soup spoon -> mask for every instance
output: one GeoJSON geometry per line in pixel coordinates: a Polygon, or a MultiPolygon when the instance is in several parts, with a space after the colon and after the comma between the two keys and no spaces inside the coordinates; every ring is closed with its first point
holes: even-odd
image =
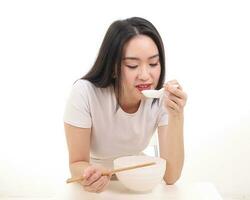
{"type": "MultiPolygon", "coordinates": [[[[145,97],[150,98],[159,98],[164,94],[164,90],[166,89],[162,88],[159,90],[152,90],[154,89],[147,90],[143,90],[142,93],[145,97]]],[[[178,84],[172,84],[174,85],[170,85],[173,87],[178,88],[178,84]]]]}

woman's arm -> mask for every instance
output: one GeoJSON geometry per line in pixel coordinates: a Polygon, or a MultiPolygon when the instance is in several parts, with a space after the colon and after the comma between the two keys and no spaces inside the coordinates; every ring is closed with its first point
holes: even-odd
{"type": "Polygon", "coordinates": [[[78,177],[83,176],[85,177],[83,181],[79,181],[86,191],[93,192],[100,192],[104,190],[107,186],[111,177],[112,176],[102,176],[102,172],[107,172],[107,170],[101,167],[94,166],[90,165],[89,161],[90,153],[90,142],[91,128],[81,128],[75,127],[66,123],[64,124],[69,154],[69,165],[72,177],[78,177]]]}
{"type": "Polygon", "coordinates": [[[177,116],[169,117],[169,121],[167,126],[162,126],[158,128],[158,135],[160,151],[160,157],[166,160],[166,171],[164,177],[165,182],[168,184],[174,184],[179,178],[180,177],[183,166],[184,160],[184,153],[183,132],[183,115],[181,115],[177,116]]]}
{"type": "Polygon", "coordinates": [[[89,164],[90,146],[90,140],[91,128],[80,128],[64,123],[65,132],[67,141],[69,156],[69,165],[72,177],[77,177],[82,176],[84,169],[91,165],[89,164]]]}
{"type": "Polygon", "coordinates": [[[184,149],[183,134],[184,112],[184,107],[187,100],[187,96],[180,85],[176,80],[172,80],[167,83],[164,87],[167,93],[167,97],[164,104],[166,109],[168,113],[168,125],[160,127],[158,129],[160,152],[160,156],[165,159],[166,159],[167,163],[166,167],[166,171],[164,179],[167,184],[173,184],[179,179],[183,167],[184,159],[184,149]],[[174,85],[178,85],[178,88],[174,87],[174,85]]]}

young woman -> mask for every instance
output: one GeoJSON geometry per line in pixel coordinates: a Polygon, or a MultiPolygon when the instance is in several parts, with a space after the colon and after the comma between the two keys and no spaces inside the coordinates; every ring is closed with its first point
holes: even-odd
{"type": "Polygon", "coordinates": [[[165,70],[165,60],[163,43],[159,34],[155,27],[148,21],[142,18],[134,17],[128,19],[115,21],[109,28],[105,36],[94,65],[86,75],[74,83],[65,109],[64,120],[65,131],[68,145],[69,155],[69,164],[72,177],[83,176],[86,178],[81,183],[86,190],[92,192],[99,192],[104,190],[108,184],[110,177],[106,176],[100,176],[102,172],[111,168],[113,160],[118,157],[123,156],[139,154],[147,147],[152,136],[157,128],[158,133],[160,152],[160,157],[167,160],[167,169],[163,178],[167,184],[174,184],[181,175],[184,159],[183,130],[183,121],[184,115],[183,111],[187,98],[185,93],[179,83],[175,79],[164,84],[165,70]],[[165,88],[166,95],[159,99],[148,99],[143,96],[141,92],[148,89],[159,89],[163,87],[165,88]],[[178,88],[174,87],[174,83],[178,85],[178,88]]]}

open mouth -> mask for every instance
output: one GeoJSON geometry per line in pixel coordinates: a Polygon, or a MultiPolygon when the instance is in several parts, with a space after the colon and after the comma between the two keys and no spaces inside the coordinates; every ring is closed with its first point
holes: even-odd
{"type": "Polygon", "coordinates": [[[139,84],[141,85],[137,85],[136,88],[140,91],[147,90],[151,89],[151,84],[139,84]]]}

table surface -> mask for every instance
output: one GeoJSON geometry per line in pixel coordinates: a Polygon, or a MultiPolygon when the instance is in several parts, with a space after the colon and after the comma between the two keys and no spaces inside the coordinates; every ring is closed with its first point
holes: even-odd
{"type": "Polygon", "coordinates": [[[109,186],[106,190],[101,193],[90,193],[85,191],[79,183],[65,184],[58,186],[57,191],[54,196],[48,197],[10,197],[0,198],[2,200],[84,200],[144,200],[158,200],[162,199],[171,200],[223,200],[217,190],[212,183],[208,182],[181,183],[178,182],[174,185],[167,185],[163,182],[155,187],[151,192],[143,193],[134,192],[125,188],[119,181],[111,181],[109,186]]]}
{"type": "Polygon", "coordinates": [[[214,200],[223,200],[217,190],[212,183],[207,182],[187,183],[178,183],[174,185],[167,185],[163,182],[155,187],[151,192],[143,193],[134,192],[125,188],[119,181],[111,181],[110,185],[104,192],[100,193],[91,193],[84,191],[81,185],[76,183],[70,184],[65,184],[53,200],[78,200],[82,199],[91,200],[105,200],[103,199],[112,200],[142,200],[153,199],[182,200],[214,200]]]}

